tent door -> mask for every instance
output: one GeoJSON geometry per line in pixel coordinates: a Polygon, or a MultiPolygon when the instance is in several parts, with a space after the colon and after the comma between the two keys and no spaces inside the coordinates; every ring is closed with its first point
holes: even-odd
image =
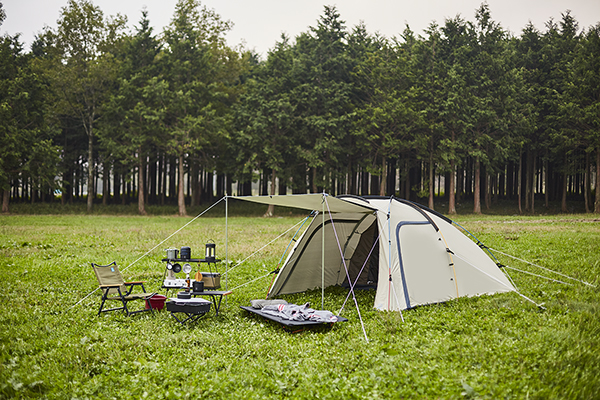
{"type": "MultiPolygon", "coordinates": [[[[377,287],[379,270],[379,247],[376,243],[378,236],[377,221],[373,219],[371,225],[362,232],[358,233],[360,237],[352,255],[346,261],[348,268],[348,272],[350,279],[355,285],[355,289],[368,289],[377,287]]],[[[348,279],[346,276],[341,286],[349,287],[348,279]]]]}

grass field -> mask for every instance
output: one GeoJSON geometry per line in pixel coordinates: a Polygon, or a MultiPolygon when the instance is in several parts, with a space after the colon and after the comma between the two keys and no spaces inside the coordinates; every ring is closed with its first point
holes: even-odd
{"type": "MultiPolygon", "coordinates": [[[[163,215],[144,217],[128,215],[0,215],[0,398],[132,398],[171,399],[274,398],[369,399],[380,398],[595,399],[600,391],[600,219],[594,214],[547,215],[534,217],[465,215],[455,220],[490,247],[593,284],[595,289],[574,281],[567,285],[508,270],[522,294],[545,306],[543,310],[513,293],[458,300],[404,311],[404,323],[399,313],[373,311],[374,291],[359,291],[357,297],[369,341],[365,340],[355,307],[348,304],[342,313],[350,322],[337,324],[330,330],[318,329],[291,335],[276,325],[246,314],[239,306],[265,296],[271,277],[265,275],[274,269],[295,230],[290,231],[239,266],[235,265],[302,220],[302,216],[283,212],[284,217],[233,216],[229,220],[229,258],[234,261],[226,284],[234,290],[216,318],[213,312],[193,326],[182,327],[165,311],[126,317],[120,311],[97,316],[99,292],[84,298],[98,287],[89,262],[118,262],[126,279],[147,281],[147,288],[156,292],[162,283],[164,248],[190,246],[194,257],[209,239],[216,241],[218,257],[225,257],[225,219],[216,211],[196,220],[160,246],[162,241],[192,219],[163,215]]],[[[325,308],[339,312],[347,291],[333,287],[326,291],[325,308]]],[[[496,253],[501,263],[557,279],[566,279],[496,253]]],[[[321,305],[320,291],[284,297],[290,302],[321,305]]]]}

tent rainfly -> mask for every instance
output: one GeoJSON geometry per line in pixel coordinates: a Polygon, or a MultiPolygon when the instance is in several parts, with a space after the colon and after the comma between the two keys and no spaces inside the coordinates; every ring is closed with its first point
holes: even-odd
{"type": "Polygon", "coordinates": [[[333,197],[323,194],[235,197],[241,200],[319,211],[322,216],[314,218],[288,255],[269,291],[268,298],[336,285],[352,287],[375,287],[376,291],[374,309],[394,311],[409,309],[417,306],[442,302],[457,298],[516,291],[505,275],[480,247],[455,227],[447,217],[414,203],[392,197],[360,197],[348,195],[333,197]]]}

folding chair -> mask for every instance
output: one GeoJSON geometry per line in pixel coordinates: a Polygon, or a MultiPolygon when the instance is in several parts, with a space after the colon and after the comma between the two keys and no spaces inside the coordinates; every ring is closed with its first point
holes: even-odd
{"type": "Polygon", "coordinates": [[[119,310],[124,310],[127,316],[137,313],[148,311],[153,312],[151,302],[146,302],[149,307],[135,311],[130,311],[127,306],[127,302],[135,300],[148,300],[157,293],[146,293],[143,282],[139,281],[133,282],[124,282],[121,274],[115,261],[107,265],[102,265],[91,263],[97,278],[99,286],[102,291],[102,301],[98,312],[98,316],[104,312],[119,310]],[[103,309],[104,305],[107,300],[113,300],[120,301],[123,306],[109,309],[103,309]],[[132,293],[136,286],[141,286],[142,293],[132,293]]]}

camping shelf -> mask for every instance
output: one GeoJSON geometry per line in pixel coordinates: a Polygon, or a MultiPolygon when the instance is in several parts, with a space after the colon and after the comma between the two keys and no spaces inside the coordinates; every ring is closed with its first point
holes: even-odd
{"type": "Polygon", "coordinates": [[[204,259],[182,259],[178,258],[176,259],[164,258],[160,261],[165,262],[183,262],[198,263],[202,263],[215,264],[221,261],[222,260],[218,259],[208,261],[204,259]]]}

